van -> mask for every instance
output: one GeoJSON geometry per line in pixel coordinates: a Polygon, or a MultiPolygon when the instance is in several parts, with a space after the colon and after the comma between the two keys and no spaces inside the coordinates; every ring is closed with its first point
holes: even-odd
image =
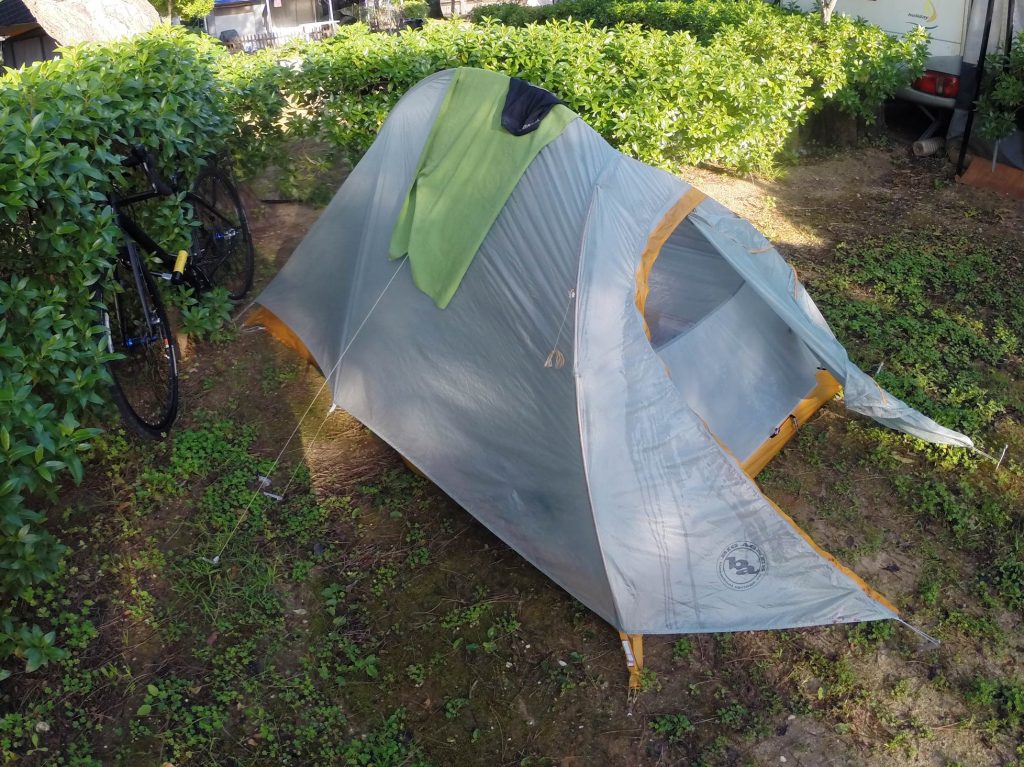
{"type": "MultiPolygon", "coordinates": [[[[901,35],[918,26],[923,27],[930,35],[929,53],[924,74],[907,87],[897,92],[896,97],[918,104],[933,121],[921,139],[934,135],[949,115],[946,139],[954,152],[963,139],[976,90],[978,66],[989,3],[992,2],[992,19],[987,48],[988,54],[1008,50],[1014,37],[1024,31],[1024,1],[1008,0],[839,0],[835,13],[863,19],[894,35],[901,35]]],[[[967,136],[971,150],[1017,168],[1024,168],[1024,132],[1017,132],[992,146],[975,135],[967,136]]],[[[808,12],[818,12],[816,0],[798,0],[783,4],[808,12]]]]}
{"type": "MultiPolygon", "coordinates": [[[[894,35],[901,35],[919,26],[924,28],[930,35],[929,54],[924,75],[897,96],[931,108],[950,109],[968,106],[974,92],[976,70],[989,0],[839,0],[835,13],[863,19],[894,35]],[[963,93],[963,103],[957,103],[963,93]]],[[[1005,48],[1011,35],[1024,29],[1024,2],[1016,3],[1012,0],[994,0],[993,19],[989,39],[988,52],[992,53],[1005,48]],[[1012,26],[1007,23],[1011,8],[1015,17],[1012,26]]],[[[815,12],[815,0],[796,0],[795,7],[808,12],[815,12]]]]}

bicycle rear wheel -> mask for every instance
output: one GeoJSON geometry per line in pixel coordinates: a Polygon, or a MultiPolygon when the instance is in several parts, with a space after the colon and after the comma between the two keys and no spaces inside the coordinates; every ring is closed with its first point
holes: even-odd
{"type": "Polygon", "coordinates": [[[149,439],[163,439],[175,420],[178,407],[178,378],[176,349],[165,310],[149,273],[141,263],[137,252],[132,249],[124,252],[116,262],[106,291],[102,322],[107,332],[107,350],[121,357],[106,364],[113,379],[111,392],[126,424],[142,437],[149,439]]]}
{"type": "Polygon", "coordinates": [[[193,229],[192,244],[192,267],[198,274],[201,283],[212,287],[224,287],[233,301],[244,297],[252,285],[254,270],[254,255],[251,235],[239,194],[230,179],[222,172],[214,168],[209,168],[201,173],[193,186],[190,199],[200,226],[193,229]]]}

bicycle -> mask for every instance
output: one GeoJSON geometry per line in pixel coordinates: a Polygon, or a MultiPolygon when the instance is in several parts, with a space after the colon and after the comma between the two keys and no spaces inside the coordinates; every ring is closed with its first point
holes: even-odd
{"type": "Polygon", "coordinates": [[[106,363],[113,381],[111,392],[126,424],[142,438],[157,439],[166,436],[178,413],[178,354],[171,327],[154,279],[161,279],[193,288],[197,295],[217,287],[225,287],[232,301],[242,299],[252,286],[254,267],[252,239],[239,194],[228,175],[213,163],[204,168],[185,195],[185,203],[190,205],[200,225],[193,227],[190,249],[173,254],[159,246],[127,212],[133,206],[154,198],[173,196],[176,191],[162,179],[149,152],[142,145],[134,145],[122,163],[125,167],[142,167],[151,188],[124,196],[108,195],[118,225],[126,237],[114,263],[102,300],[102,325],[106,330],[105,350],[116,357],[106,363]],[[152,271],[143,260],[139,248],[152,256],[166,271],[152,271]]]}

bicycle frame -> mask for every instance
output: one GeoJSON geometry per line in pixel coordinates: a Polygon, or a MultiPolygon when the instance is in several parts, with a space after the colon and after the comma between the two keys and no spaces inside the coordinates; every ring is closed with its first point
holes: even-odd
{"type": "MultiPolygon", "coordinates": [[[[143,283],[143,272],[145,268],[135,243],[130,242],[125,245],[125,251],[128,257],[128,265],[131,270],[135,289],[142,303],[145,316],[147,335],[136,338],[127,338],[128,329],[125,322],[119,296],[115,298],[113,307],[115,319],[119,324],[121,332],[121,337],[126,339],[126,347],[131,348],[137,345],[145,346],[155,340],[152,311],[147,298],[147,292],[143,283]]],[[[109,306],[105,322],[109,323],[109,306]]],[[[108,346],[110,346],[110,340],[108,334],[108,346]]],[[[109,335],[109,325],[107,329],[109,335]]],[[[112,347],[108,350],[113,351],[112,347]]]]}
{"type": "Polygon", "coordinates": [[[145,250],[158,257],[161,262],[173,262],[173,256],[147,235],[132,218],[121,209],[152,199],[164,196],[154,191],[133,194],[123,198],[111,198],[110,202],[115,212],[118,225],[131,239],[145,250]]]}
{"type": "MultiPolygon", "coordinates": [[[[156,191],[150,191],[134,193],[121,198],[110,197],[110,203],[115,212],[118,225],[130,238],[144,250],[155,256],[164,267],[169,270],[177,257],[155,242],[123,209],[154,198],[168,196],[156,191]]],[[[201,271],[194,268],[190,258],[184,272],[184,282],[199,292],[209,290],[212,286],[209,280],[201,271]]],[[[210,204],[190,191],[186,192],[185,201],[190,203],[195,207],[200,207],[225,222],[232,223],[210,204]]],[[[150,272],[154,276],[167,280],[171,279],[171,272],[150,272]]]]}

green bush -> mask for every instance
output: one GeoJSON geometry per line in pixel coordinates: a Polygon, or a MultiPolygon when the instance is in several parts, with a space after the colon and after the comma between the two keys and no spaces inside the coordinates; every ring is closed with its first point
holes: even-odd
{"type": "Polygon", "coordinates": [[[428,17],[429,11],[429,7],[425,0],[413,0],[402,3],[402,13],[405,18],[409,19],[420,18],[424,19],[428,17]]]}
{"type": "Polygon", "coordinates": [[[784,10],[759,0],[565,0],[552,6],[529,7],[509,3],[477,7],[471,17],[477,22],[490,18],[515,27],[561,19],[591,20],[599,27],[612,27],[621,23],[637,24],[649,29],[689,33],[704,45],[711,46],[718,37],[727,35],[739,59],[756,56],[789,57],[797,64],[800,75],[812,81],[813,110],[830,100],[851,115],[870,118],[879,105],[923,70],[927,36],[921,28],[898,40],[874,25],[837,15],[828,26],[823,25],[817,15],[784,10]]]}
{"type": "Polygon", "coordinates": [[[761,0],[690,0],[662,2],[647,0],[563,0],[552,5],[531,7],[514,3],[503,3],[479,6],[471,12],[470,18],[477,23],[489,18],[511,26],[524,26],[531,23],[544,23],[554,19],[591,20],[600,27],[612,27],[620,23],[638,24],[647,28],[673,32],[686,31],[693,35],[702,43],[707,44],[724,26],[739,25],[751,20],[760,24],[772,21],[783,12],[761,0]]]}
{"type": "Polygon", "coordinates": [[[996,141],[1006,138],[1018,129],[1024,129],[1024,31],[1018,35],[1009,55],[1001,55],[989,60],[988,72],[994,73],[989,77],[978,105],[978,123],[979,133],[988,140],[996,141]]]}
{"type": "MultiPolygon", "coordinates": [[[[59,568],[64,548],[43,528],[44,516],[30,508],[41,498],[54,499],[61,482],[83,480],[82,460],[98,430],[87,426],[105,401],[107,384],[95,294],[117,250],[121,235],[105,197],[113,185],[128,186],[131,180],[119,164],[119,155],[130,142],[147,144],[164,167],[194,174],[201,159],[221,144],[231,126],[214,80],[215,47],[180,31],[162,30],[129,43],[91,45],[65,50],[60,58],[0,76],[0,205],[7,223],[0,233],[0,465],[0,654],[0,679],[14,655],[30,670],[52,658],[53,634],[23,624],[17,617],[38,584],[52,578],[59,568]]],[[[162,203],[147,210],[147,227],[172,249],[187,245],[188,227],[177,204],[162,203]]]]}
{"type": "Polygon", "coordinates": [[[252,55],[221,58],[220,77],[239,125],[234,148],[242,167],[255,169],[282,156],[285,139],[316,137],[355,155],[367,149],[391,107],[404,92],[428,74],[453,66],[473,66],[500,71],[532,81],[553,91],[621,151],[663,168],[682,163],[706,163],[741,170],[769,171],[791,133],[812,112],[831,102],[850,114],[869,117],[881,102],[924,66],[925,34],[918,30],[897,41],[875,27],[841,17],[825,28],[812,16],[782,12],[756,0],[721,3],[694,2],[609,4],[585,0],[569,1],[537,9],[508,5],[508,21],[516,22],[516,14],[553,14],[566,7],[589,9],[598,20],[583,22],[553,18],[541,25],[429,23],[424,30],[396,35],[373,34],[360,24],[343,29],[330,39],[252,55]],[[598,26],[624,19],[648,21],[648,28],[622,23],[607,30],[598,26]],[[658,12],[674,20],[659,22],[670,29],[692,27],[694,31],[665,31],[652,22],[658,12]],[[622,8],[636,8],[635,15],[607,15],[622,8]],[[677,7],[685,10],[686,24],[671,15],[677,7]]]}
{"type": "Polygon", "coordinates": [[[801,123],[816,100],[803,61],[815,53],[810,45],[794,52],[778,41],[753,41],[753,28],[726,30],[704,47],[692,35],[622,26],[606,31],[575,21],[554,21],[549,24],[515,28],[489,23],[480,26],[434,22],[421,31],[392,35],[372,34],[360,25],[347,28],[329,40],[222,60],[222,77],[229,86],[229,101],[241,124],[236,149],[243,157],[241,167],[253,167],[280,154],[284,139],[315,136],[357,153],[367,149],[391,107],[405,91],[429,73],[453,66],[472,66],[500,71],[529,80],[553,91],[619,150],[652,164],[669,167],[679,163],[707,163],[742,170],[769,170],[794,127],[801,123]],[[283,66],[282,57],[299,63],[283,66]]]}

